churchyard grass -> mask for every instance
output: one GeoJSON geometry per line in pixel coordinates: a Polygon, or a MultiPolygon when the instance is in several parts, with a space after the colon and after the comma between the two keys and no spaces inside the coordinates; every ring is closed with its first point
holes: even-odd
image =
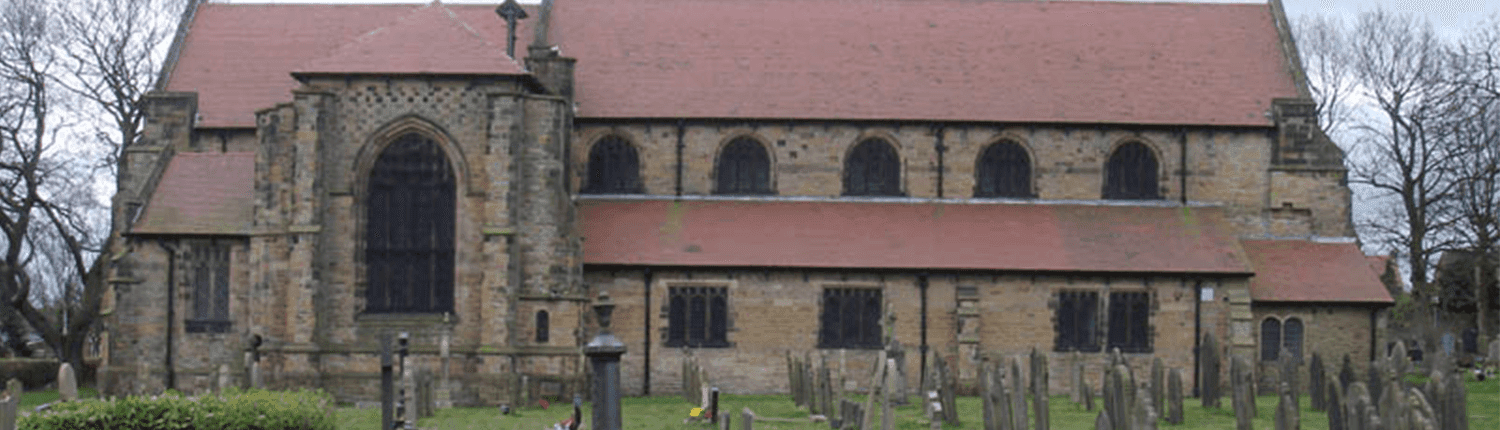
{"type": "MultiPolygon", "coordinates": [[[[418,428],[445,430],[489,429],[504,430],[543,430],[564,419],[571,413],[571,404],[559,401],[546,410],[535,407],[522,408],[510,415],[501,416],[497,407],[437,409],[436,416],[419,420],[418,428]]],[[[732,429],[740,429],[740,409],[748,407],[760,417],[769,417],[774,420],[757,420],[754,428],[773,430],[824,430],[829,428],[826,423],[812,423],[806,420],[806,412],[795,408],[788,395],[723,395],[720,408],[732,415],[732,429]]],[[[691,429],[699,430],[714,428],[706,422],[684,423],[692,407],[675,394],[649,397],[629,397],[622,399],[624,430],[691,429]]],[[[1493,379],[1478,383],[1470,377],[1468,381],[1470,429],[1500,429],[1500,382],[1493,379]]],[[[1235,427],[1231,408],[1205,409],[1190,400],[1184,406],[1185,424],[1175,426],[1160,422],[1159,429],[1218,430],[1235,427]]],[[[1090,412],[1071,402],[1067,395],[1050,397],[1051,428],[1061,430],[1092,430],[1096,411],[1090,412]]],[[[337,411],[338,430],[377,429],[380,419],[378,408],[360,409],[345,407],[337,411]]],[[[961,397],[957,399],[962,426],[944,426],[945,430],[982,428],[982,411],[977,397],[961,397]]],[[[897,417],[895,430],[927,430],[920,405],[914,401],[908,405],[893,408],[897,417]]],[[[1301,398],[1301,429],[1306,430],[1324,430],[1328,429],[1326,413],[1310,410],[1310,398],[1304,394],[1301,398]]],[[[1254,429],[1275,429],[1273,420],[1276,404],[1276,396],[1258,396],[1256,403],[1258,411],[1254,429]]],[[[584,415],[586,423],[590,416],[589,404],[585,404],[584,415]]]]}
{"type": "MultiPolygon", "coordinates": [[[[26,411],[34,410],[37,406],[57,401],[60,397],[59,391],[55,390],[46,390],[30,391],[23,393],[20,403],[18,405],[18,410],[26,411]]],[[[87,387],[79,387],[79,399],[93,399],[99,396],[97,390],[87,387]]]]}

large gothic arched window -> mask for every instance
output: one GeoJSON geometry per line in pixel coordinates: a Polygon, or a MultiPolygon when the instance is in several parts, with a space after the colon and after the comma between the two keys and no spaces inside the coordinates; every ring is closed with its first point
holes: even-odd
{"type": "Polygon", "coordinates": [[[1000,197],[1023,198],[1033,197],[1031,182],[1031,169],[1030,160],[1025,150],[1017,143],[1008,140],[998,142],[987,147],[978,160],[976,167],[975,197],[1000,197]]]}
{"type": "Polygon", "coordinates": [[[730,142],[720,153],[717,165],[716,194],[771,194],[770,181],[770,163],[768,155],[760,143],[748,137],[740,137],[730,142]]]}
{"type": "Polygon", "coordinates": [[[384,149],[375,162],[369,176],[366,209],[365,253],[367,274],[366,311],[374,313],[435,313],[453,311],[454,259],[455,181],[453,172],[441,148],[429,138],[416,134],[406,134],[384,149]]]}
{"type": "Polygon", "coordinates": [[[844,167],[844,195],[855,196],[901,196],[900,183],[900,162],[896,152],[889,143],[881,139],[868,139],[861,142],[850,152],[844,167]]]}
{"type": "Polygon", "coordinates": [[[583,190],[584,193],[605,194],[630,194],[642,192],[640,180],[639,159],[636,149],[625,140],[617,136],[608,136],[596,143],[589,153],[587,182],[583,190]]]}
{"type": "Polygon", "coordinates": [[[1118,147],[1108,160],[1105,171],[1103,199],[1144,200],[1161,199],[1158,181],[1158,161],[1150,148],[1140,142],[1130,142],[1118,147]]]}

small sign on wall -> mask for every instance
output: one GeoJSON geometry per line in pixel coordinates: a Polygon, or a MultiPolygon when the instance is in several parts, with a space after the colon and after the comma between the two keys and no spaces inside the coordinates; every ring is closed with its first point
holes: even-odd
{"type": "Polygon", "coordinates": [[[1214,300],[1215,292],[1213,287],[1202,287],[1200,290],[1200,301],[1205,302],[1211,302],[1214,300]]]}

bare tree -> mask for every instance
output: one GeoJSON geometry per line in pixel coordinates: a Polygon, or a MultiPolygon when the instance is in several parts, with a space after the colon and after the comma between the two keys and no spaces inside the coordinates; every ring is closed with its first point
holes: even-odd
{"type": "Polygon", "coordinates": [[[1500,247],[1500,21],[1492,20],[1473,31],[1457,44],[1451,58],[1453,95],[1447,117],[1447,126],[1450,130],[1461,161],[1452,166],[1459,179],[1459,185],[1447,207],[1457,221],[1455,234],[1462,247],[1468,249],[1475,257],[1468,276],[1472,282],[1466,283],[1473,291],[1458,292],[1466,296],[1454,298],[1474,304],[1476,313],[1476,325],[1482,338],[1488,338],[1493,319],[1491,305],[1496,286],[1496,254],[1500,247]]]}
{"type": "Polygon", "coordinates": [[[1347,42],[1355,85],[1374,110],[1373,114],[1354,122],[1354,131],[1359,137],[1351,162],[1351,182],[1369,187],[1397,201],[1395,209],[1360,226],[1367,238],[1383,241],[1407,259],[1414,300],[1420,303],[1432,296],[1428,280],[1430,261],[1440,251],[1451,248],[1452,236],[1444,233],[1456,221],[1440,210],[1440,205],[1454,194],[1460,181],[1451,166],[1458,152],[1453,148],[1450,131],[1443,127],[1453,92],[1448,75],[1449,47],[1437,38],[1430,25],[1411,16],[1378,10],[1361,14],[1347,42]]]}
{"type": "Polygon", "coordinates": [[[1328,136],[1340,136],[1352,120],[1351,99],[1355,92],[1354,79],[1344,22],[1336,17],[1317,15],[1298,19],[1294,24],[1294,32],[1299,53],[1307,75],[1307,81],[1317,108],[1319,124],[1328,136]]]}
{"type": "Polygon", "coordinates": [[[154,88],[161,70],[166,47],[176,28],[175,14],[183,10],[184,0],[72,0],[59,10],[60,23],[66,35],[65,73],[60,76],[59,82],[72,93],[86,101],[78,110],[98,110],[107,120],[93,124],[95,140],[108,151],[98,165],[113,173],[123,148],[138,140],[145,116],[140,104],[143,95],[154,88]]]}

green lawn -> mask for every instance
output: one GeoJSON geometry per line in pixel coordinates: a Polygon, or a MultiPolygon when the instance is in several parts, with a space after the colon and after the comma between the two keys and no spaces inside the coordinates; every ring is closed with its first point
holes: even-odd
{"type": "MultiPolygon", "coordinates": [[[[456,429],[541,430],[568,417],[572,408],[564,403],[546,410],[526,408],[509,415],[501,415],[497,408],[457,408],[438,411],[437,416],[418,421],[419,428],[448,430],[456,429]]],[[[686,429],[710,429],[708,423],[684,423],[692,406],[678,396],[628,397],[622,403],[625,430],[686,429]]],[[[721,401],[722,408],[733,413],[734,428],[739,429],[739,410],[748,406],[759,416],[799,420],[797,422],[757,421],[756,429],[827,429],[827,424],[806,422],[807,413],[794,407],[789,397],[784,395],[724,395],[721,401]]],[[[1492,379],[1483,383],[1472,381],[1468,382],[1470,429],[1500,429],[1500,382],[1492,379]]],[[[1197,406],[1197,399],[1187,399],[1184,406],[1185,424],[1178,426],[1160,424],[1161,429],[1220,429],[1233,428],[1234,417],[1227,397],[1220,409],[1207,409],[1197,406]]],[[[1051,428],[1060,430],[1091,429],[1097,412],[1088,412],[1069,401],[1067,396],[1055,396],[1050,399],[1051,428]]],[[[339,429],[373,429],[378,428],[380,417],[377,409],[340,408],[338,412],[339,429]]],[[[945,426],[945,430],[982,428],[982,411],[977,397],[958,398],[961,426],[945,426]]],[[[895,408],[897,430],[924,430],[929,428],[922,419],[920,406],[912,405],[895,408]]],[[[1276,400],[1274,396],[1262,396],[1257,399],[1258,414],[1253,427],[1260,429],[1272,429],[1276,400]]],[[[1309,397],[1303,395],[1301,428],[1307,430],[1324,430],[1328,428],[1326,415],[1308,408],[1309,397]]],[[[584,411],[585,421],[590,420],[587,403],[584,411]]]]}

